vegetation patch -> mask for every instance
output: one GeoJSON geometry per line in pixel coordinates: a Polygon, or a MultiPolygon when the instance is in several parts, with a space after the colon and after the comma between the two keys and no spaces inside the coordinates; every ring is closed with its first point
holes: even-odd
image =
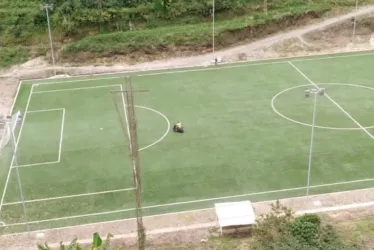
{"type": "MultiPolygon", "coordinates": [[[[113,0],[109,1],[97,0],[53,0],[53,9],[49,9],[49,15],[54,46],[58,60],[81,62],[102,57],[110,57],[114,55],[124,55],[128,58],[151,60],[165,56],[176,55],[190,55],[210,51],[212,40],[212,18],[213,0],[113,0]]],[[[302,24],[303,20],[320,17],[324,13],[335,7],[355,7],[356,1],[350,0],[310,0],[221,0],[215,2],[215,8],[216,30],[215,35],[217,48],[221,48],[235,44],[259,38],[291,26],[295,24],[302,24]]],[[[13,48],[18,46],[31,47],[31,51],[45,51],[49,46],[49,39],[47,29],[47,14],[45,9],[40,9],[40,0],[0,0],[0,46],[4,48],[13,48]]],[[[374,0],[360,0],[359,5],[373,3],[374,0]]],[[[0,67],[5,67],[14,63],[13,62],[1,62],[0,67]]]]}
{"type": "Polygon", "coordinates": [[[0,67],[7,67],[12,65],[21,63],[26,62],[29,58],[30,55],[27,47],[17,46],[19,47],[12,47],[0,48],[0,56],[1,60],[0,61],[0,67]]]}
{"type": "MultiPolygon", "coordinates": [[[[162,51],[171,51],[176,47],[182,47],[191,51],[202,51],[210,47],[212,42],[212,26],[210,22],[197,25],[178,25],[152,29],[140,30],[125,32],[119,32],[87,37],[79,41],[70,43],[63,47],[61,54],[62,58],[69,58],[69,54],[76,56],[76,53],[85,52],[92,53],[88,57],[109,56],[121,54],[125,55],[139,51],[145,54],[156,54],[162,51]]],[[[329,6],[314,5],[296,8],[290,8],[286,11],[280,13],[274,11],[267,14],[262,13],[252,16],[248,16],[225,21],[220,21],[216,23],[216,44],[217,48],[221,48],[232,45],[236,43],[261,37],[278,31],[280,27],[284,27],[297,24],[306,18],[315,18],[320,16],[331,9],[329,6]]],[[[85,58],[87,59],[87,53],[85,58]]]]}

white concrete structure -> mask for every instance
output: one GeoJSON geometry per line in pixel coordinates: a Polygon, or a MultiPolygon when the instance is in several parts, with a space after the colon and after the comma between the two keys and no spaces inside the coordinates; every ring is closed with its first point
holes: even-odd
{"type": "Polygon", "coordinates": [[[222,236],[223,228],[226,227],[230,227],[249,226],[255,224],[256,222],[255,214],[252,205],[250,201],[242,201],[238,202],[216,203],[215,208],[220,229],[222,236]]]}

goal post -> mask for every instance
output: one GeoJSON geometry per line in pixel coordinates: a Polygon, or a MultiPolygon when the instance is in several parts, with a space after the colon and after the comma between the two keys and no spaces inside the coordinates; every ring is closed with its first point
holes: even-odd
{"type": "Polygon", "coordinates": [[[15,139],[16,130],[21,123],[22,121],[22,116],[20,111],[18,111],[18,112],[11,116],[1,119],[1,125],[4,130],[3,134],[0,140],[0,149],[2,149],[7,146],[11,146],[10,142],[11,142],[12,139],[16,140],[15,139]]]}
{"type": "MultiPolygon", "coordinates": [[[[23,210],[23,218],[25,222],[27,232],[30,232],[29,228],[27,212],[21,181],[20,175],[18,167],[18,155],[17,151],[18,145],[17,133],[21,128],[23,121],[22,113],[19,111],[14,114],[5,118],[1,119],[0,123],[4,131],[1,139],[0,140],[0,152],[5,151],[9,159],[9,172],[14,168],[15,173],[17,177],[19,192],[23,210]]],[[[1,200],[0,207],[0,213],[2,208],[2,207],[6,193],[7,187],[7,182],[6,180],[1,200]]],[[[0,157],[5,157],[5,156],[0,154],[0,157]]],[[[6,226],[4,222],[2,227],[6,226]]],[[[8,177],[9,179],[9,173],[8,177]]]]}

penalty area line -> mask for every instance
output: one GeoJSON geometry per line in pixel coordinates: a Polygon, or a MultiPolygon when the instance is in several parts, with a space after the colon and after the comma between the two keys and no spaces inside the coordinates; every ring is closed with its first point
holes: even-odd
{"type": "Polygon", "coordinates": [[[49,162],[42,162],[40,163],[26,164],[14,166],[11,167],[13,168],[18,168],[27,167],[38,166],[47,165],[56,164],[60,162],[61,161],[53,161],[49,162]]]}
{"type": "Polygon", "coordinates": [[[57,160],[55,161],[43,162],[28,164],[24,164],[10,167],[13,168],[28,167],[37,166],[48,165],[60,163],[61,159],[62,148],[63,138],[64,129],[65,117],[65,108],[56,108],[54,109],[34,110],[25,112],[28,114],[47,112],[56,111],[62,111],[62,118],[60,127],[59,140],[59,147],[58,151],[57,160]]]}
{"type": "Polygon", "coordinates": [[[32,93],[34,94],[53,93],[55,92],[72,91],[82,90],[91,89],[105,88],[121,86],[117,84],[115,85],[103,85],[87,87],[72,88],[62,89],[48,90],[36,91],[32,93]]]}
{"type": "Polygon", "coordinates": [[[45,112],[56,111],[60,111],[64,109],[65,108],[56,108],[54,109],[48,109],[34,110],[27,111],[27,113],[34,113],[45,112]]]}
{"type": "MultiPolygon", "coordinates": [[[[64,199],[74,198],[88,196],[99,195],[112,193],[116,193],[121,192],[134,190],[134,188],[124,188],[126,189],[121,189],[111,190],[96,192],[87,193],[71,195],[54,197],[37,199],[32,200],[28,200],[24,201],[26,203],[33,203],[37,202],[50,201],[64,199]]],[[[4,203],[3,206],[6,206],[20,204],[22,203],[22,201],[16,201],[18,202],[14,202],[4,203]]]]}

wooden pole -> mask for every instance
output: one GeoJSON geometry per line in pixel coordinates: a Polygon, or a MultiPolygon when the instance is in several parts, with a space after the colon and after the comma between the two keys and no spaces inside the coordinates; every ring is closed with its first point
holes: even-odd
{"type": "Polygon", "coordinates": [[[115,104],[116,109],[121,125],[123,131],[128,139],[129,143],[129,149],[131,157],[133,170],[134,189],[135,205],[135,209],[137,225],[138,245],[139,250],[145,250],[146,233],[142,217],[142,197],[141,174],[141,170],[139,152],[138,136],[137,129],[137,122],[135,110],[134,97],[134,92],[146,92],[146,90],[142,90],[134,91],[132,87],[131,81],[129,77],[126,78],[124,90],[122,86],[122,91],[111,91],[115,95],[113,99],[115,104]],[[124,103],[125,123],[121,118],[120,110],[116,101],[116,94],[120,93],[122,100],[124,103]]]}

